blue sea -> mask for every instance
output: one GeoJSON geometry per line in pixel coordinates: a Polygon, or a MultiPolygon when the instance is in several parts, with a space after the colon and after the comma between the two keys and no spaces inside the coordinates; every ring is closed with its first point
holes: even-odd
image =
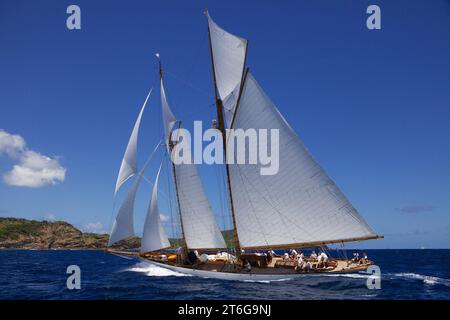
{"type": "Polygon", "coordinates": [[[45,251],[8,250],[0,252],[0,299],[153,299],[331,299],[450,299],[450,250],[367,250],[368,255],[381,268],[381,290],[369,290],[366,285],[368,274],[321,275],[308,276],[286,281],[258,282],[224,281],[187,276],[131,259],[126,259],[100,251],[73,251],[65,250],[45,251]],[[67,276],[66,271],[69,265],[78,265],[81,270],[81,290],[69,290],[66,285],[67,276]]]}

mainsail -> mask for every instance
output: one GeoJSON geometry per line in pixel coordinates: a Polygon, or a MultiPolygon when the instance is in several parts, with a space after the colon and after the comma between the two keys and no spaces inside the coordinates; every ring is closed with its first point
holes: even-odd
{"type": "MultiPolygon", "coordinates": [[[[186,245],[191,249],[226,248],[225,242],[216,221],[202,184],[200,177],[194,164],[181,164],[179,165],[173,165],[174,169],[174,179],[176,184],[178,201],[183,233],[185,238],[186,245]]],[[[170,135],[170,131],[173,127],[173,123],[175,123],[175,119],[168,104],[163,83],[161,80],[161,99],[164,128],[170,128],[166,133],[166,137],[170,135]]]]}
{"type": "Polygon", "coordinates": [[[207,12],[208,24],[212,56],[214,57],[213,62],[214,76],[216,80],[218,94],[223,104],[226,123],[229,126],[236,104],[245,65],[246,55],[248,42],[247,40],[236,36],[224,30],[214,22],[207,12]]]}
{"type": "MultiPolygon", "coordinates": [[[[229,165],[231,174],[232,188],[240,244],[244,248],[288,247],[295,245],[328,243],[376,238],[375,234],[331,179],[313,158],[302,142],[249,72],[247,73],[231,129],[269,129],[279,129],[279,172],[274,175],[260,175],[261,164],[229,165]]],[[[271,145],[269,133],[268,145],[271,145]]]]}
{"type": "Polygon", "coordinates": [[[162,164],[161,164],[156,177],[154,184],[150,203],[148,209],[146,219],[145,219],[143,235],[141,242],[141,252],[149,252],[158,250],[170,247],[170,243],[165,232],[161,222],[158,204],[158,182],[162,164]]]}
{"type": "Polygon", "coordinates": [[[149,98],[152,92],[153,88],[151,88],[142,106],[134,126],[124,155],[118,175],[117,179],[116,184],[114,195],[115,196],[122,185],[126,181],[137,172],[137,144],[139,129],[141,121],[142,115],[147,104],[149,98]]]}

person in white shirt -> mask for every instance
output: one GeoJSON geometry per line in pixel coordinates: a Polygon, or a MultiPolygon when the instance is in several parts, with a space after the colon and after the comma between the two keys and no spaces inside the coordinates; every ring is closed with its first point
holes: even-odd
{"type": "Polygon", "coordinates": [[[325,252],[322,251],[319,255],[318,258],[318,267],[321,267],[326,268],[328,265],[328,257],[325,253],[325,252]]]}
{"type": "Polygon", "coordinates": [[[288,253],[284,253],[283,258],[283,260],[289,260],[289,254],[288,253]]]}
{"type": "Polygon", "coordinates": [[[304,262],[303,258],[299,255],[297,257],[295,269],[297,271],[299,271],[303,269],[304,262]]]}
{"type": "Polygon", "coordinates": [[[291,259],[296,259],[298,253],[297,252],[295,249],[291,249],[290,251],[290,255],[291,259]]]}
{"type": "Polygon", "coordinates": [[[353,253],[353,257],[352,262],[356,262],[355,263],[359,262],[360,258],[359,260],[359,254],[357,250],[355,249],[353,253]]]}

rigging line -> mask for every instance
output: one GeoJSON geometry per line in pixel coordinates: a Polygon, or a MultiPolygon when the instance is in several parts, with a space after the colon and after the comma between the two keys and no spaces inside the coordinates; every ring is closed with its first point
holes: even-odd
{"type": "Polygon", "coordinates": [[[207,34],[202,32],[203,36],[200,41],[195,51],[192,59],[190,60],[194,61],[191,63],[189,68],[186,72],[187,76],[184,80],[176,75],[169,70],[168,74],[174,77],[174,79],[175,79],[200,92],[209,96],[210,92],[200,88],[193,86],[190,81],[191,80],[191,76],[198,65],[199,63],[200,53],[203,49],[202,47],[206,44],[207,34]]]}
{"type": "MultiPolygon", "coordinates": [[[[170,217],[171,223],[170,221],[171,227],[172,237],[176,239],[179,235],[178,233],[178,229],[175,225],[175,221],[173,213],[172,199],[172,195],[170,186],[171,186],[170,180],[170,176],[171,175],[167,174],[167,187],[169,195],[168,202],[169,211],[170,217]]],[[[169,167],[171,166],[170,161],[166,161],[167,165],[167,172],[171,172],[168,170],[172,169],[169,167]]],[[[166,151],[163,156],[165,160],[166,159],[168,158],[168,155],[166,151]]]]}
{"type": "Polygon", "coordinates": [[[184,84],[192,89],[194,89],[200,93],[201,93],[208,96],[209,98],[210,94],[204,89],[202,89],[191,84],[186,80],[183,79],[170,71],[167,70],[169,69],[165,69],[165,74],[169,75],[169,76],[173,77],[173,79],[177,80],[180,82],[184,83],[184,84]]]}
{"type": "MultiPolygon", "coordinates": [[[[280,217],[287,219],[291,224],[295,225],[298,229],[302,230],[307,234],[312,235],[310,232],[304,229],[295,222],[290,219],[291,218],[285,217],[271,202],[266,199],[252,183],[250,179],[244,173],[243,175],[253,188],[255,190],[256,190],[263,200],[268,204],[278,213],[280,217]]],[[[240,170],[239,166],[238,164],[238,167],[240,170]]],[[[291,237],[294,238],[295,240],[295,237],[291,237]]]]}
{"type": "Polygon", "coordinates": [[[215,169],[216,176],[216,180],[218,185],[219,193],[220,214],[222,224],[224,229],[226,229],[225,211],[224,207],[222,189],[222,175],[220,171],[219,172],[220,168],[219,166],[216,166],[216,171],[215,169]]]}

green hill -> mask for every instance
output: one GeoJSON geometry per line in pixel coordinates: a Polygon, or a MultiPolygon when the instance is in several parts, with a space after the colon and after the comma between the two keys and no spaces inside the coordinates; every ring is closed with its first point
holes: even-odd
{"type": "MultiPolygon", "coordinates": [[[[51,221],[40,221],[12,218],[0,218],[0,249],[102,249],[106,247],[108,239],[108,234],[84,233],[69,223],[61,221],[49,222],[51,221]]],[[[139,239],[129,239],[118,244],[117,248],[137,248],[140,244],[139,239]]]]}
{"type": "MultiPolygon", "coordinates": [[[[108,238],[108,234],[84,233],[69,223],[62,221],[41,221],[13,218],[0,218],[0,249],[103,249],[107,247],[108,238]]],[[[117,243],[113,247],[119,249],[138,249],[140,246],[140,238],[134,237],[117,243]]],[[[232,230],[221,231],[227,244],[230,248],[232,244],[232,230]]],[[[180,239],[169,239],[170,243],[173,248],[179,247],[181,242],[180,239]]]]}

